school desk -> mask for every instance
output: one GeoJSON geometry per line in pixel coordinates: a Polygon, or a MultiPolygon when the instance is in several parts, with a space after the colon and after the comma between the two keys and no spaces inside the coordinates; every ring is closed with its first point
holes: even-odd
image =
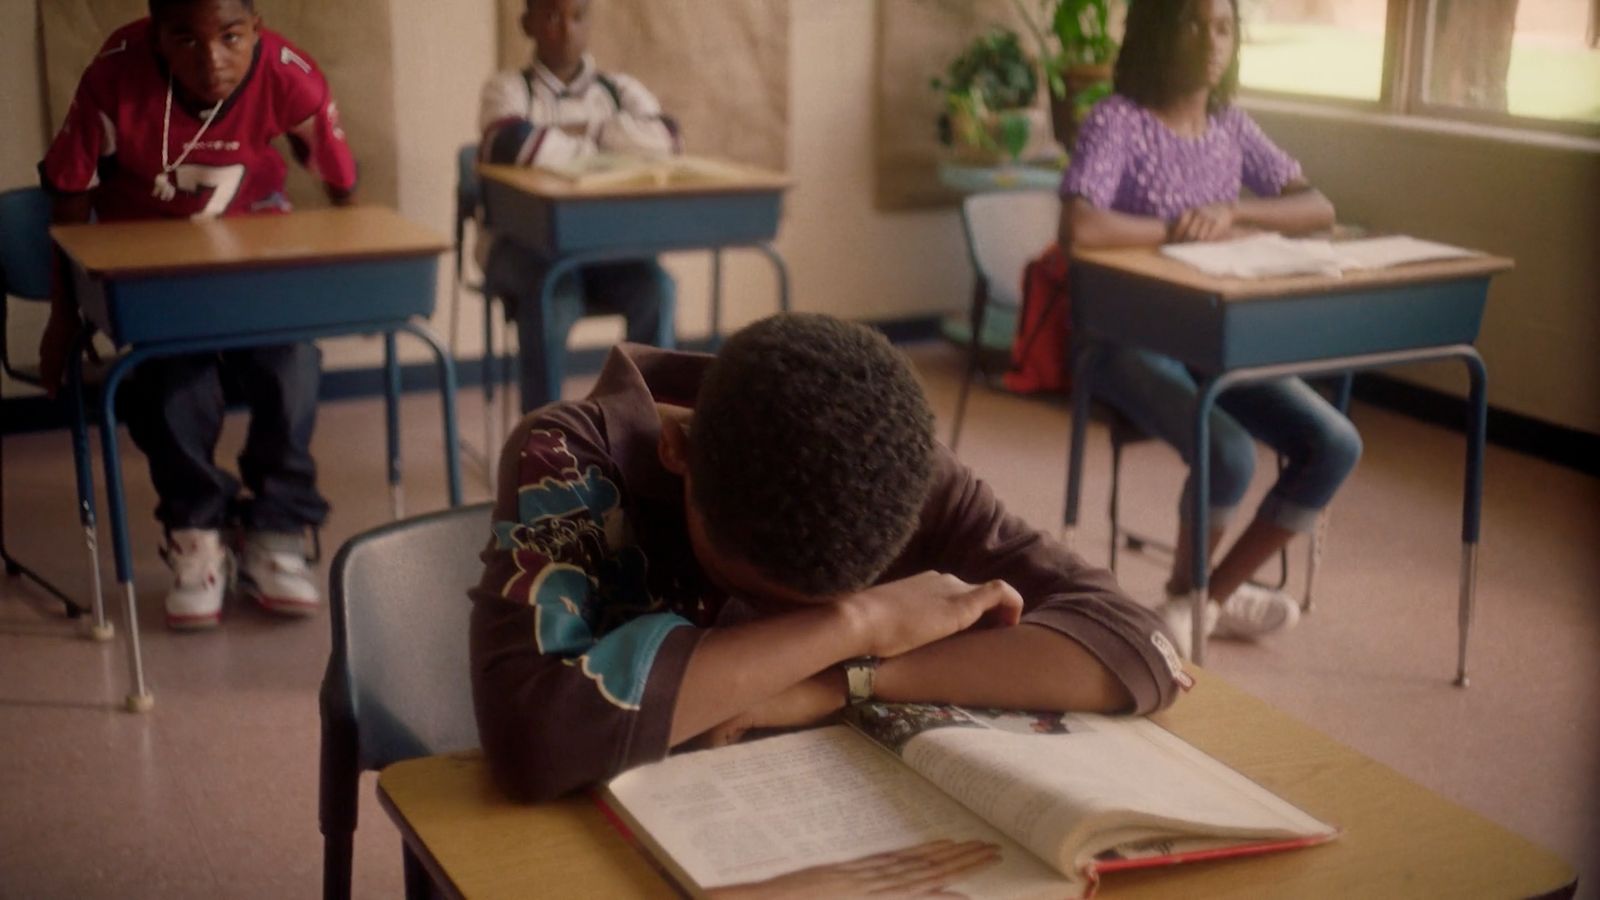
{"type": "MultiPolygon", "coordinates": [[[[395,333],[403,331],[419,336],[435,353],[443,407],[447,477],[452,506],[462,502],[456,439],[454,364],[441,344],[419,320],[430,316],[435,302],[437,256],[449,247],[443,239],[384,208],[359,207],[201,221],[173,220],[57,226],[50,233],[72,266],[72,288],[84,317],[124,350],[105,372],[100,401],[106,489],[118,582],[125,600],[131,685],[126,704],[130,711],[147,711],[154,702],[144,678],[115,416],[116,395],[124,378],[139,364],[152,358],[294,342],[336,336],[382,333],[385,342],[389,480],[397,516],[400,510],[398,431],[399,368],[395,351],[395,333]]],[[[80,352],[73,352],[69,377],[76,401],[80,440],[85,441],[80,352]]],[[[89,484],[87,446],[80,455],[80,484],[89,484]]],[[[85,522],[92,528],[92,501],[85,522]]]]}
{"type": "MultiPolygon", "coordinates": [[[[1064,522],[1069,534],[1077,523],[1085,431],[1089,414],[1095,356],[1107,345],[1135,346],[1174,357],[1201,374],[1194,416],[1194,503],[1190,513],[1191,535],[1207,535],[1210,460],[1209,415],[1220,394],[1238,384],[1284,377],[1340,373],[1452,358],[1464,363],[1470,382],[1462,535],[1463,551],[1459,582],[1457,685],[1467,686],[1467,646],[1474,606],[1486,409],[1486,369],[1473,344],[1480,328],[1491,276],[1513,267],[1510,260],[1486,255],[1326,276],[1302,276],[1253,280],[1211,277],[1152,248],[1075,251],[1070,268],[1074,352],[1073,413],[1064,522]]],[[[1196,602],[1206,597],[1209,565],[1206,543],[1196,539],[1191,562],[1196,602]]],[[[1194,617],[1193,659],[1203,664],[1205,645],[1201,616],[1194,617]]]]}
{"type": "MultiPolygon", "coordinates": [[[[720,337],[723,250],[742,247],[757,250],[769,260],[776,274],[779,310],[789,311],[788,269],[771,243],[777,233],[784,191],[791,185],[785,176],[752,167],[724,163],[731,175],[722,181],[656,186],[583,186],[536,168],[481,165],[485,222],[489,229],[530,249],[551,262],[538,288],[540,310],[549,308],[554,287],[561,277],[591,263],[647,257],[670,251],[705,250],[711,251],[710,312],[712,342],[720,337]]],[[[521,366],[546,366],[546,383],[559,394],[560,374],[549,355],[524,347],[520,355],[521,366]]],[[[553,398],[520,398],[524,412],[553,398]]]]}
{"type": "MultiPolygon", "coordinates": [[[[1341,827],[1344,833],[1330,844],[1273,855],[1107,875],[1097,896],[1105,898],[1280,897],[1524,897],[1571,894],[1577,880],[1573,869],[1552,853],[1450,801],[1202,671],[1196,671],[1197,687],[1153,720],[1320,819],[1341,827]]],[[[587,796],[579,796],[539,805],[517,805],[503,798],[493,786],[477,751],[407,760],[384,769],[378,781],[379,801],[399,827],[406,848],[447,896],[486,900],[535,896],[676,897],[643,851],[630,845],[587,796]]]]}

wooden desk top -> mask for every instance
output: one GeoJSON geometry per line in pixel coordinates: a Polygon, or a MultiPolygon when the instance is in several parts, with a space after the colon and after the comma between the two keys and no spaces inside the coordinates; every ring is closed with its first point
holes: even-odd
{"type": "MultiPolygon", "coordinates": [[[[1169,869],[1122,872],[1107,876],[1098,895],[1105,898],[1282,897],[1527,897],[1555,891],[1574,883],[1575,871],[1554,854],[1432,792],[1208,674],[1196,671],[1197,687],[1171,709],[1154,717],[1157,722],[1317,817],[1342,827],[1346,833],[1327,845],[1256,858],[1192,864],[1169,869]]],[[[516,898],[534,895],[633,897],[674,896],[647,859],[624,841],[587,797],[538,806],[517,806],[501,798],[491,786],[481,756],[471,753],[411,760],[387,768],[378,779],[381,800],[403,829],[419,837],[465,897],[516,898]]]]}
{"type": "Polygon", "coordinates": [[[268,214],[205,220],[159,220],[56,226],[51,228],[51,236],[66,254],[93,276],[144,276],[188,271],[437,255],[449,249],[449,243],[432,231],[406,219],[393,210],[373,205],[294,212],[286,215],[268,214]]]}
{"type": "Polygon", "coordinates": [[[1311,275],[1256,279],[1222,278],[1210,276],[1187,264],[1162,254],[1155,247],[1073,250],[1073,262],[1102,266],[1137,276],[1165,282],[1230,301],[1257,299],[1342,291],[1491,275],[1514,268],[1513,260],[1489,255],[1424,262],[1378,269],[1350,271],[1338,276],[1311,275]]]}
{"type": "Polygon", "coordinates": [[[664,186],[612,185],[579,186],[558,176],[535,168],[487,164],[477,167],[482,178],[504,184],[522,192],[551,200],[574,200],[640,198],[667,196],[719,194],[777,191],[787,190],[793,184],[787,175],[751,166],[718,160],[718,166],[740,174],[736,179],[669,184],[664,186]]]}

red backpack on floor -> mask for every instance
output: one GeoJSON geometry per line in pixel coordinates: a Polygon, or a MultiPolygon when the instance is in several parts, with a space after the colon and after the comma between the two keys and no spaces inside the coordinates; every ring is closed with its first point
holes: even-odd
{"type": "Polygon", "coordinates": [[[1024,271],[1022,291],[1023,302],[1011,352],[1011,367],[1003,376],[1004,388],[1017,393],[1064,392],[1070,391],[1070,372],[1068,366],[1068,345],[1071,325],[1067,273],[1067,258],[1058,245],[1052,244],[1043,255],[1029,263],[1024,271]]]}

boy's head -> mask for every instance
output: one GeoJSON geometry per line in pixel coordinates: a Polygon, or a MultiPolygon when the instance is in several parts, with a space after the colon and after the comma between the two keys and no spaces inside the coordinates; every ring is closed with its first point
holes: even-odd
{"type": "Polygon", "coordinates": [[[1134,0],[1128,7],[1124,38],[1115,67],[1114,82],[1117,91],[1146,107],[1162,107],[1193,91],[1207,89],[1212,109],[1230,102],[1238,86],[1239,12],[1236,0],[1134,0]]]}
{"type": "Polygon", "coordinates": [[[913,533],[929,484],[934,446],[932,413],[908,362],[881,334],[862,326],[819,315],[794,314],[771,317],[741,330],[726,342],[702,382],[687,439],[686,469],[689,527],[701,564],[714,579],[757,600],[812,601],[865,587],[881,574],[913,533]]]}
{"type": "Polygon", "coordinates": [[[537,57],[544,66],[563,79],[569,78],[577,73],[588,45],[590,0],[528,0],[521,22],[524,33],[535,42],[537,57]]]}
{"type": "Polygon", "coordinates": [[[254,0],[150,0],[149,6],[159,52],[177,84],[192,97],[206,104],[217,104],[229,97],[249,73],[258,39],[260,20],[254,9],[254,0]]]}

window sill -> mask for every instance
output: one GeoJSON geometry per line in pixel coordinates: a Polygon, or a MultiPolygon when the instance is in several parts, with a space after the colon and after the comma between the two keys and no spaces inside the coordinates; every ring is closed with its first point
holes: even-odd
{"type": "Polygon", "coordinates": [[[1240,96],[1238,103],[1247,110],[1294,115],[1333,121],[1365,124],[1416,132],[1457,136],[1504,143],[1576,151],[1600,155],[1600,138],[1428,117],[1406,115],[1320,103],[1312,100],[1295,100],[1254,96],[1240,96]]]}

